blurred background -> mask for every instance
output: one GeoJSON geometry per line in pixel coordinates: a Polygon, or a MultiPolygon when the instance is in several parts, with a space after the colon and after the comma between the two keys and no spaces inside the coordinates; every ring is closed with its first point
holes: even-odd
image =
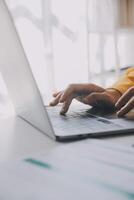
{"type": "MultiPolygon", "coordinates": [[[[11,12],[22,43],[29,61],[32,70],[45,103],[47,105],[52,96],[52,92],[64,89],[69,83],[76,83],[93,82],[101,85],[105,87],[110,86],[125,68],[134,64],[134,0],[55,0],[7,0],[7,3],[11,12]]],[[[0,75],[0,117],[6,117],[13,114],[13,108],[1,73],[0,75]]]]}

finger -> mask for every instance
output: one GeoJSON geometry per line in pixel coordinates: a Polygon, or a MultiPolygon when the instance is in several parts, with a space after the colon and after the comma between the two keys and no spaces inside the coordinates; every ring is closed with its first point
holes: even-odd
{"type": "Polygon", "coordinates": [[[117,116],[121,117],[122,116],[123,116],[133,109],[134,107],[134,97],[130,99],[126,105],[122,107],[120,111],[117,112],[117,116]]]}
{"type": "Polygon", "coordinates": [[[56,96],[62,92],[63,91],[58,91],[60,92],[55,92],[53,93],[53,97],[58,97],[56,96]]]}
{"type": "Polygon", "coordinates": [[[132,88],[130,88],[126,93],[125,92],[123,96],[122,94],[122,96],[117,102],[115,106],[118,108],[116,109],[121,109],[121,107],[123,107],[132,97],[133,95],[134,97],[134,89],[132,88]]]}
{"type": "MultiPolygon", "coordinates": [[[[71,84],[71,86],[70,84],[66,90],[65,90],[60,99],[60,101],[61,103],[68,100],[69,97],[70,99],[70,96],[76,97],[77,96],[76,93],[79,92],[79,93],[81,92],[85,92],[80,90],[82,89],[79,88],[81,88],[81,84],[71,84]]],[[[79,94],[79,96],[80,95],[82,94],[79,94]]]]}
{"type": "Polygon", "coordinates": [[[61,115],[64,115],[68,110],[73,99],[73,96],[71,97],[66,101],[64,102],[62,108],[60,112],[61,115]]]}
{"type": "Polygon", "coordinates": [[[87,95],[91,93],[92,92],[101,92],[105,91],[104,89],[96,85],[92,84],[71,84],[65,91],[62,96],[60,100],[60,102],[65,102],[63,101],[67,100],[68,97],[73,94],[74,96],[75,97],[83,95],[87,95]]]}
{"type": "Polygon", "coordinates": [[[57,98],[53,98],[55,99],[51,101],[49,105],[52,106],[56,106],[59,102],[60,96],[61,98],[62,93],[60,93],[55,97],[57,98]]]}

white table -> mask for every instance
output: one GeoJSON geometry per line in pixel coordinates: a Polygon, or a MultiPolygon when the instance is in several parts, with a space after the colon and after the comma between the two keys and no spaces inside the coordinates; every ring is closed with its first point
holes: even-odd
{"type": "MultiPolygon", "coordinates": [[[[13,116],[15,117],[10,117],[6,119],[1,119],[0,122],[0,161],[16,160],[29,155],[31,154],[43,152],[48,152],[53,149],[57,146],[63,144],[52,140],[48,137],[43,134],[21,119],[17,117],[13,116]]],[[[130,145],[134,144],[134,135],[130,135],[126,136],[122,136],[105,138],[106,141],[109,141],[118,143],[126,145],[130,145]]]]}

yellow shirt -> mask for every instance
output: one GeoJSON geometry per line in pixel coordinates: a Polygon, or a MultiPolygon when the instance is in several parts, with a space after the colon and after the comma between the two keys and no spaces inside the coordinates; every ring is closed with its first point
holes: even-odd
{"type": "Polygon", "coordinates": [[[131,87],[134,86],[134,67],[130,68],[126,71],[126,72],[116,83],[112,85],[112,88],[117,90],[121,93],[123,94],[125,92],[131,87]]]}

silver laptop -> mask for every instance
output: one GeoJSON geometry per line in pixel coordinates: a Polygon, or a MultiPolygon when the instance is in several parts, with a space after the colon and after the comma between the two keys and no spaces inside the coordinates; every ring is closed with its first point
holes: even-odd
{"type": "Polygon", "coordinates": [[[66,141],[72,139],[79,139],[87,137],[101,136],[106,135],[124,133],[134,133],[134,124],[132,120],[114,118],[113,115],[108,114],[108,115],[95,109],[90,109],[82,104],[79,108],[72,106],[68,114],[64,116],[59,115],[60,106],[54,107],[45,107],[40,94],[39,90],[37,86],[29,65],[27,58],[15,27],[13,19],[4,0],[0,0],[0,69],[3,74],[9,93],[16,111],[17,115],[42,132],[52,138],[61,141],[66,141]]]}

